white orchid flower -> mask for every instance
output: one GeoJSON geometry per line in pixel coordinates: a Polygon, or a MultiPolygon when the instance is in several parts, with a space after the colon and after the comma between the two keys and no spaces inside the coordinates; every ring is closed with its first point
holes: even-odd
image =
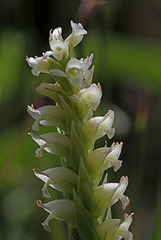
{"type": "Polygon", "coordinates": [[[99,239],[108,240],[121,240],[122,238],[126,240],[133,240],[133,234],[128,230],[131,224],[133,217],[133,213],[129,215],[125,213],[122,219],[109,219],[103,222],[99,225],[98,224],[97,230],[97,234],[98,232],[99,239]]]}
{"type": "Polygon", "coordinates": [[[29,106],[28,106],[27,110],[28,112],[35,120],[34,124],[32,125],[32,129],[36,131],[39,131],[39,124],[46,126],[57,126],[64,130],[65,130],[64,117],[64,111],[59,107],[52,105],[45,106],[35,109],[34,109],[33,105],[29,106]]]}
{"type": "Polygon", "coordinates": [[[72,170],[68,168],[62,167],[56,167],[54,168],[48,169],[44,171],[40,171],[38,168],[34,169],[33,170],[35,175],[44,182],[45,182],[43,189],[42,187],[42,192],[44,197],[50,198],[50,195],[48,191],[48,186],[52,187],[52,188],[56,189],[61,192],[72,193],[74,187],[76,190],[77,180],[77,174],[72,170]]]}
{"type": "Polygon", "coordinates": [[[73,225],[74,227],[75,223],[75,217],[74,206],[74,202],[70,200],[62,199],[58,199],[60,200],[54,200],[50,202],[43,204],[42,203],[39,199],[37,202],[38,206],[39,206],[49,213],[49,215],[42,225],[47,231],[51,231],[50,227],[49,226],[49,221],[54,218],[55,219],[62,220],[60,221],[65,221],[73,225]]]}
{"type": "Polygon", "coordinates": [[[114,112],[110,110],[109,110],[107,114],[103,117],[95,117],[90,119],[85,123],[83,124],[82,129],[83,134],[86,147],[89,149],[94,146],[93,145],[94,141],[102,137],[106,134],[110,140],[113,136],[115,132],[115,130],[112,126],[114,118],[114,112]]]}
{"type": "Polygon", "coordinates": [[[129,201],[128,197],[123,194],[125,191],[127,187],[128,183],[128,179],[127,177],[123,177],[120,179],[120,183],[107,183],[100,186],[95,189],[94,194],[94,212],[95,216],[99,217],[102,213],[103,215],[105,211],[109,206],[111,206],[116,203],[119,199],[121,200],[123,209],[125,209],[129,203],[129,201]]]}
{"type": "Polygon", "coordinates": [[[66,136],[64,136],[60,134],[55,132],[39,135],[37,133],[33,133],[31,132],[30,134],[32,138],[40,147],[35,152],[36,156],[38,157],[42,157],[43,155],[43,150],[44,150],[50,153],[63,156],[69,159],[69,153],[70,143],[70,139],[66,136]]]}
{"type": "Polygon", "coordinates": [[[70,60],[68,62],[64,71],[60,69],[53,69],[50,71],[52,75],[60,77],[66,77],[70,83],[71,84],[75,87],[79,89],[81,89],[83,82],[86,82],[87,87],[91,81],[91,78],[93,74],[94,68],[93,68],[89,70],[90,67],[92,63],[93,58],[93,54],[91,54],[90,57],[85,58],[87,59],[82,59],[78,60],[74,58],[73,58],[70,60]]]}

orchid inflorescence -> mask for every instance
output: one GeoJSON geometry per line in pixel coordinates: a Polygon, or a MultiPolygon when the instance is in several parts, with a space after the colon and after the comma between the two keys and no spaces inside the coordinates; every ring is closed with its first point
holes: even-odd
{"type": "Polygon", "coordinates": [[[49,221],[54,218],[68,223],[70,239],[89,240],[116,240],[121,239],[132,240],[132,233],[128,230],[131,223],[133,214],[126,214],[120,219],[112,219],[111,206],[120,200],[124,210],[129,203],[129,199],[124,194],[128,184],[128,177],[122,177],[119,183],[107,183],[107,177],[103,172],[112,166],[115,172],[121,167],[122,162],[119,158],[123,143],[113,143],[109,148],[105,142],[105,146],[95,149],[94,148],[96,140],[106,135],[110,140],[116,131],[112,128],[114,117],[114,113],[111,109],[103,116],[93,117],[93,113],[98,107],[100,103],[102,95],[101,85],[92,83],[94,70],[94,66],[92,67],[93,54],[86,58],[78,60],[75,54],[74,47],[79,44],[86,32],[80,23],[77,24],[71,21],[72,32],[64,41],[62,37],[62,29],[59,27],[49,33],[49,37],[50,51],[45,52],[42,57],[27,58],[27,62],[32,69],[32,73],[37,76],[42,72],[50,74],[54,80],[54,83],[42,83],[37,86],[37,92],[53,100],[53,105],[48,105],[35,109],[32,105],[28,107],[28,113],[36,120],[32,126],[33,132],[29,134],[40,147],[36,151],[36,157],[43,157],[43,149],[49,153],[59,155],[61,164],[60,166],[42,171],[35,167],[34,171],[35,175],[45,183],[42,189],[43,198],[51,198],[48,188],[49,186],[63,193],[63,199],[55,199],[44,204],[39,199],[36,203],[50,214],[42,225],[50,232],[49,221]],[[41,135],[37,133],[40,125],[57,127],[57,131],[45,133],[41,135]]]}

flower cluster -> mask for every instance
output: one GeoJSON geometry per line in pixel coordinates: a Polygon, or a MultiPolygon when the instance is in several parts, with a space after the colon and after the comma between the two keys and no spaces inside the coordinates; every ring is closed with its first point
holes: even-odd
{"type": "Polygon", "coordinates": [[[104,177],[104,171],[111,167],[116,171],[121,167],[122,162],[119,158],[123,143],[114,143],[108,147],[106,142],[104,147],[94,149],[95,141],[105,135],[111,140],[115,132],[113,127],[114,113],[111,109],[103,116],[93,117],[93,113],[98,107],[100,103],[102,95],[101,85],[92,83],[94,69],[94,65],[92,68],[93,53],[88,58],[77,60],[75,53],[74,48],[82,39],[86,33],[81,24],[77,24],[71,21],[72,32],[64,41],[62,37],[62,29],[59,27],[52,31],[51,29],[49,37],[50,51],[45,52],[42,57],[27,58],[27,62],[32,69],[32,73],[37,76],[42,72],[50,74],[53,78],[54,83],[42,83],[38,85],[37,92],[53,100],[53,105],[49,105],[34,109],[33,105],[28,106],[28,113],[32,116],[35,121],[32,126],[33,132],[29,133],[33,139],[39,146],[35,155],[42,158],[44,150],[52,154],[60,155],[61,161],[61,166],[42,171],[37,168],[34,171],[35,175],[45,183],[42,189],[43,197],[50,198],[49,187],[53,188],[63,193],[64,199],[56,199],[44,204],[39,199],[36,203],[50,214],[42,225],[46,230],[50,231],[49,222],[53,218],[67,222],[69,226],[71,239],[94,240],[116,240],[121,239],[132,240],[132,233],[128,230],[131,223],[133,214],[129,215],[125,214],[122,219],[113,219],[111,213],[111,206],[120,200],[124,210],[129,203],[129,199],[124,194],[128,184],[128,177],[122,177],[119,183],[107,183],[107,176],[104,177]],[[50,126],[57,126],[57,132],[48,132],[42,135],[38,134],[39,129],[39,125],[50,126]]]}

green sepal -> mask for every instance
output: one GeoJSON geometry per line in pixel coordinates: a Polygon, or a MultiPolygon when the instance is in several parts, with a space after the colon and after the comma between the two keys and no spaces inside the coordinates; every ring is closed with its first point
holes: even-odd
{"type": "Polygon", "coordinates": [[[84,207],[81,201],[78,197],[75,191],[73,191],[74,202],[75,206],[75,220],[76,228],[78,231],[80,238],[80,239],[87,240],[98,240],[98,237],[96,232],[97,222],[93,215],[84,207]]]}
{"type": "Polygon", "coordinates": [[[71,137],[70,152],[70,156],[69,165],[74,171],[78,173],[79,165],[81,156],[84,160],[84,154],[85,156],[84,150],[83,143],[80,138],[78,134],[77,133],[74,122],[72,122],[71,131],[71,137]]]}
{"type": "Polygon", "coordinates": [[[80,162],[78,178],[78,182],[77,189],[78,195],[81,201],[87,210],[91,212],[93,211],[93,182],[90,178],[88,174],[82,158],[81,157],[80,162]]]}
{"type": "Polygon", "coordinates": [[[60,95],[65,101],[70,101],[69,97],[66,93],[61,87],[56,85],[57,84],[46,83],[42,83],[40,84],[39,84],[37,88],[36,87],[37,92],[41,94],[50,98],[60,105],[61,105],[60,95]]]}

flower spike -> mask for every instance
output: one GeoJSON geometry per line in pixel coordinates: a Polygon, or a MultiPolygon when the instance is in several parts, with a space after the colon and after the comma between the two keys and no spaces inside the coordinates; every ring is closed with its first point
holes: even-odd
{"type": "Polygon", "coordinates": [[[50,49],[43,53],[41,57],[27,57],[27,62],[32,69],[32,73],[37,76],[41,73],[48,73],[54,81],[49,83],[45,82],[38,85],[36,89],[38,93],[50,98],[53,104],[40,107],[35,109],[33,105],[27,107],[28,112],[34,120],[32,127],[33,132],[29,134],[39,147],[35,152],[37,157],[43,157],[43,150],[51,154],[60,156],[59,166],[50,168],[42,171],[38,168],[33,169],[35,176],[44,182],[42,190],[42,194],[44,198],[52,198],[50,194],[53,189],[57,191],[61,192],[61,199],[53,199],[43,204],[39,199],[36,204],[50,214],[42,224],[45,230],[51,231],[49,224],[53,218],[68,223],[70,239],[75,240],[121,240],[122,238],[126,240],[132,240],[133,235],[129,230],[132,220],[133,214],[126,214],[120,219],[114,219],[112,216],[112,206],[120,200],[123,209],[125,209],[129,203],[129,199],[125,194],[128,183],[128,177],[121,177],[120,182],[116,183],[107,182],[107,172],[109,168],[113,168],[114,171],[118,171],[122,164],[120,159],[123,143],[114,142],[110,147],[105,140],[105,146],[94,149],[96,141],[104,136],[110,140],[114,136],[115,130],[113,127],[114,113],[111,109],[103,116],[95,116],[94,113],[100,104],[102,96],[102,91],[100,83],[92,83],[94,68],[92,65],[94,55],[92,54],[85,58],[77,59],[74,48],[78,45],[87,32],[80,23],[71,22],[72,33],[64,40],[62,36],[62,28],[59,27],[49,32],[49,43],[50,49]]]}

